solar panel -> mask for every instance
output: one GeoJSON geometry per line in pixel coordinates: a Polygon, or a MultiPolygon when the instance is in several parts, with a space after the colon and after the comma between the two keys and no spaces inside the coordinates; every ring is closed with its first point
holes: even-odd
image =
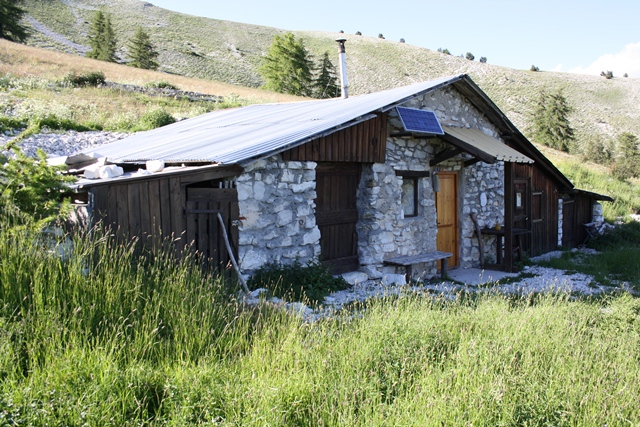
{"type": "Polygon", "coordinates": [[[441,135],[445,134],[434,112],[430,111],[403,107],[395,107],[403,123],[403,125],[406,131],[441,135]]]}

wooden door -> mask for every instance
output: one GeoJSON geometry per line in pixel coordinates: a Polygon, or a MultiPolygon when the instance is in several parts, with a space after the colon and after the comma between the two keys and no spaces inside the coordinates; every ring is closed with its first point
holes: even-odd
{"type": "MultiPolygon", "coordinates": [[[[440,191],[436,192],[435,195],[437,218],[437,226],[438,230],[436,244],[437,250],[454,254],[448,261],[448,266],[453,267],[459,265],[458,254],[458,213],[457,174],[453,173],[439,172],[440,191]]],[[[440,268],[440,262],[437,267],[440,268]]]]}
{"type": "Polygon", "coordinates": [[[360,165],[356,163],[318,163],[316,170],[316,190],[317,194],[316,207],[316,219],[321,235],[321,261],[332,267],[333,273],[337,274],[357,270],[359,264],[358,260],[357,245],[358,238],[356,228],[358,217],[356,201],[356,194],[360,178],[360,165]]]}
{"type": "Polygon", "coordinates": [[[237,257],[238,239],[239,234],[237,224],[239,213],[237,192],[236,188],[187,188],[187,198],[185,214],[186,220],[186,243],[213,268],[218,268],[222,270],[228,266],[230,260],[217,214],[221,213],[234,254],[237,257]]]}
{"type": "Polygon", "coordinates": [[[532,202],[530,179],[514,179],[514,203],[513,226],[514,232],[518,237],[514,239],[513,247],[519,246],[521,251],[528,254],[531,252],[531,208],[532,202]],[[522,234],[521,230],[529,231],[522,234]]]}

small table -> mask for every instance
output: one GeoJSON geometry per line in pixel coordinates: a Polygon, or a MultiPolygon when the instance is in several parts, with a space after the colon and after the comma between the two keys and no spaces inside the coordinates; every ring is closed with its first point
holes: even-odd
{"type": "MultiPolygon", "coordinates": [[[[497,250],[496,257],[496,261],[499,266],[503,264],[502,255],[503,240],[505,233],[505,229],[503,226],[499,231],[494,228],[485,228],[481,230],[481,234],[491,235],[495,235],[497,237],[496,250],[497,250]]],[[[516,238],[517,242],[515,246],[520,249],[519,254],[520,261],[522,256],[520,236],[530,233],[531,231],[527,229],[521,228],[512,228],[512,235],[516,238]]]]}

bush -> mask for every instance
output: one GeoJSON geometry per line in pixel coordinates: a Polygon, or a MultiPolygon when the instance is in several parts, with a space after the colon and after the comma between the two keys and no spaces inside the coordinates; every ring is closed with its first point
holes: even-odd
{"type": "Polygon", "coordinates": [[[379,37],[377,38],[384,39],[384,37],[382,33],[379,33],[378,36],[379,37]]]}
{"type": "Polygon", "coordinates": [[[27,156],[20,150],[16,148],[14,157],[10,159],[0,159],[0,179],[2,191],[0,195],[0,217],[5,218],[11,217],[22,223],[28,223],[30,219],[47,222],[55,219],[68,208],[68,204],[62,202],[63,196],[69,192],[68,183],[75,181],[74,177],[63,175],[59,173],[64,167],[52,167],[47,165],[45,152],[38,149],[38,160],[27,156]]]}
{"type": "Polygon", "coordinates": [[[363,34],[359,31],[356,31],[355,35],[361,36],[363,34]]]}
{"type": "Polygon", "coordinates": [[[600,75],[606,78],[607,79],[612,79],[614,76],[612,71],[605,71],[607,72],[602,71],[600,75]]]}
{"type": "Polygon", "coordinates": [[[534,65],[532,65],[530,69],[530,71],[536,72],[540,70],[539,67],[538,67],[534,65]]]}
{"type": "Polygon", "coordinates": [[[163,89],[178,90],[180,89],[176,86],[166,81],[160,81],[156,82],[148,82],[145,86],[146,88],[159,89],[163,89]]]}
{"type": "Polygon", "coordinates": [[[141,130],[148,130],[153,129],[174,123],[176,121],[174,117],[165,110],[163,109],[155,109],[147,112],[141,117],[140,122],[141,126],[141,130]]]}
{"type": "Polygon", "coordinates": [[[317,262],[309,262],[304,266],[297,261],[290,265],[285,265],[278,263],[270,263],[263,266],[256,271],[247,283],[251,291],[262,287],[270,290],[273,295],[290,301],[300,301],[316,305],[322,301],[324,297],[335,291],[346,289],[350,285],[341,277],[334,277],[328,268],[317,262]]]}
{"type": "Polygon", "coordinates": [[[96,87],[106,82],[106,79],[104,73],[97,71],[99,72],[91,72],[83,74],[78,75],[74,72],[70,73],[63,79],[63,83],[69,86],[74,87],[96,87]]]}
{"type": "Polygon", "coordinates": [[[580,156],[583,161],[591,161],[603,165],[609,165],[613,157],[613,140],[596,134],[592,134],[584,138],[580,146],[580,156]]]}
{"type": "Polygon", "coordinates": [[[467,52],[465,56],[466,59],[472,61],[476,58],[475,57],[471,52],[467,52]]]}
{"type": "Polygon", "coordinates": [[[479,60],[480,63],[485,63],[487,62],[487,58],[483,56],[483,58],[482,56],[479,60]]]}

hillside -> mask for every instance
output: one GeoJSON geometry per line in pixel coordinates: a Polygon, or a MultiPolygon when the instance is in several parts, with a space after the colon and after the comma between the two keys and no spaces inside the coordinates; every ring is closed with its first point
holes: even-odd
{"type": "MultiPolygon", "coordinates": [[[[580,142],[597,137],[612,138],[625,131],[640,135],[640,80],[625,78],[605,79],[601,77],[540,71],[516,70],[495,65],[469,61],[460,57],[446,55],[420,47],[377,38],[335,33],[311,32],[296,32],[314,56],[336,51],[335,38],[344,36],[347,40],[347,59],[351,94],[359,94],[449,75],[468,73],[526,135],[529,125],[530,113],[541,89],[553,91],[561,88],[574,110],[569,118],[580,142]]],[[[280,29],[198,17],[172,12],[138,0],[53,0],[45,2],[38,0],[26,0],[28,20],[34,32],[29,44],[81,55],[86,51],[88,22],[98,6],[110,12],[119,39],[120,55],[125,57],[127,41],[138,26],[143,26],[151,35],[160,52],[161,71],[256,88],[263,82],[256,70],[274,35],[286,32],[280,29]]]]}

